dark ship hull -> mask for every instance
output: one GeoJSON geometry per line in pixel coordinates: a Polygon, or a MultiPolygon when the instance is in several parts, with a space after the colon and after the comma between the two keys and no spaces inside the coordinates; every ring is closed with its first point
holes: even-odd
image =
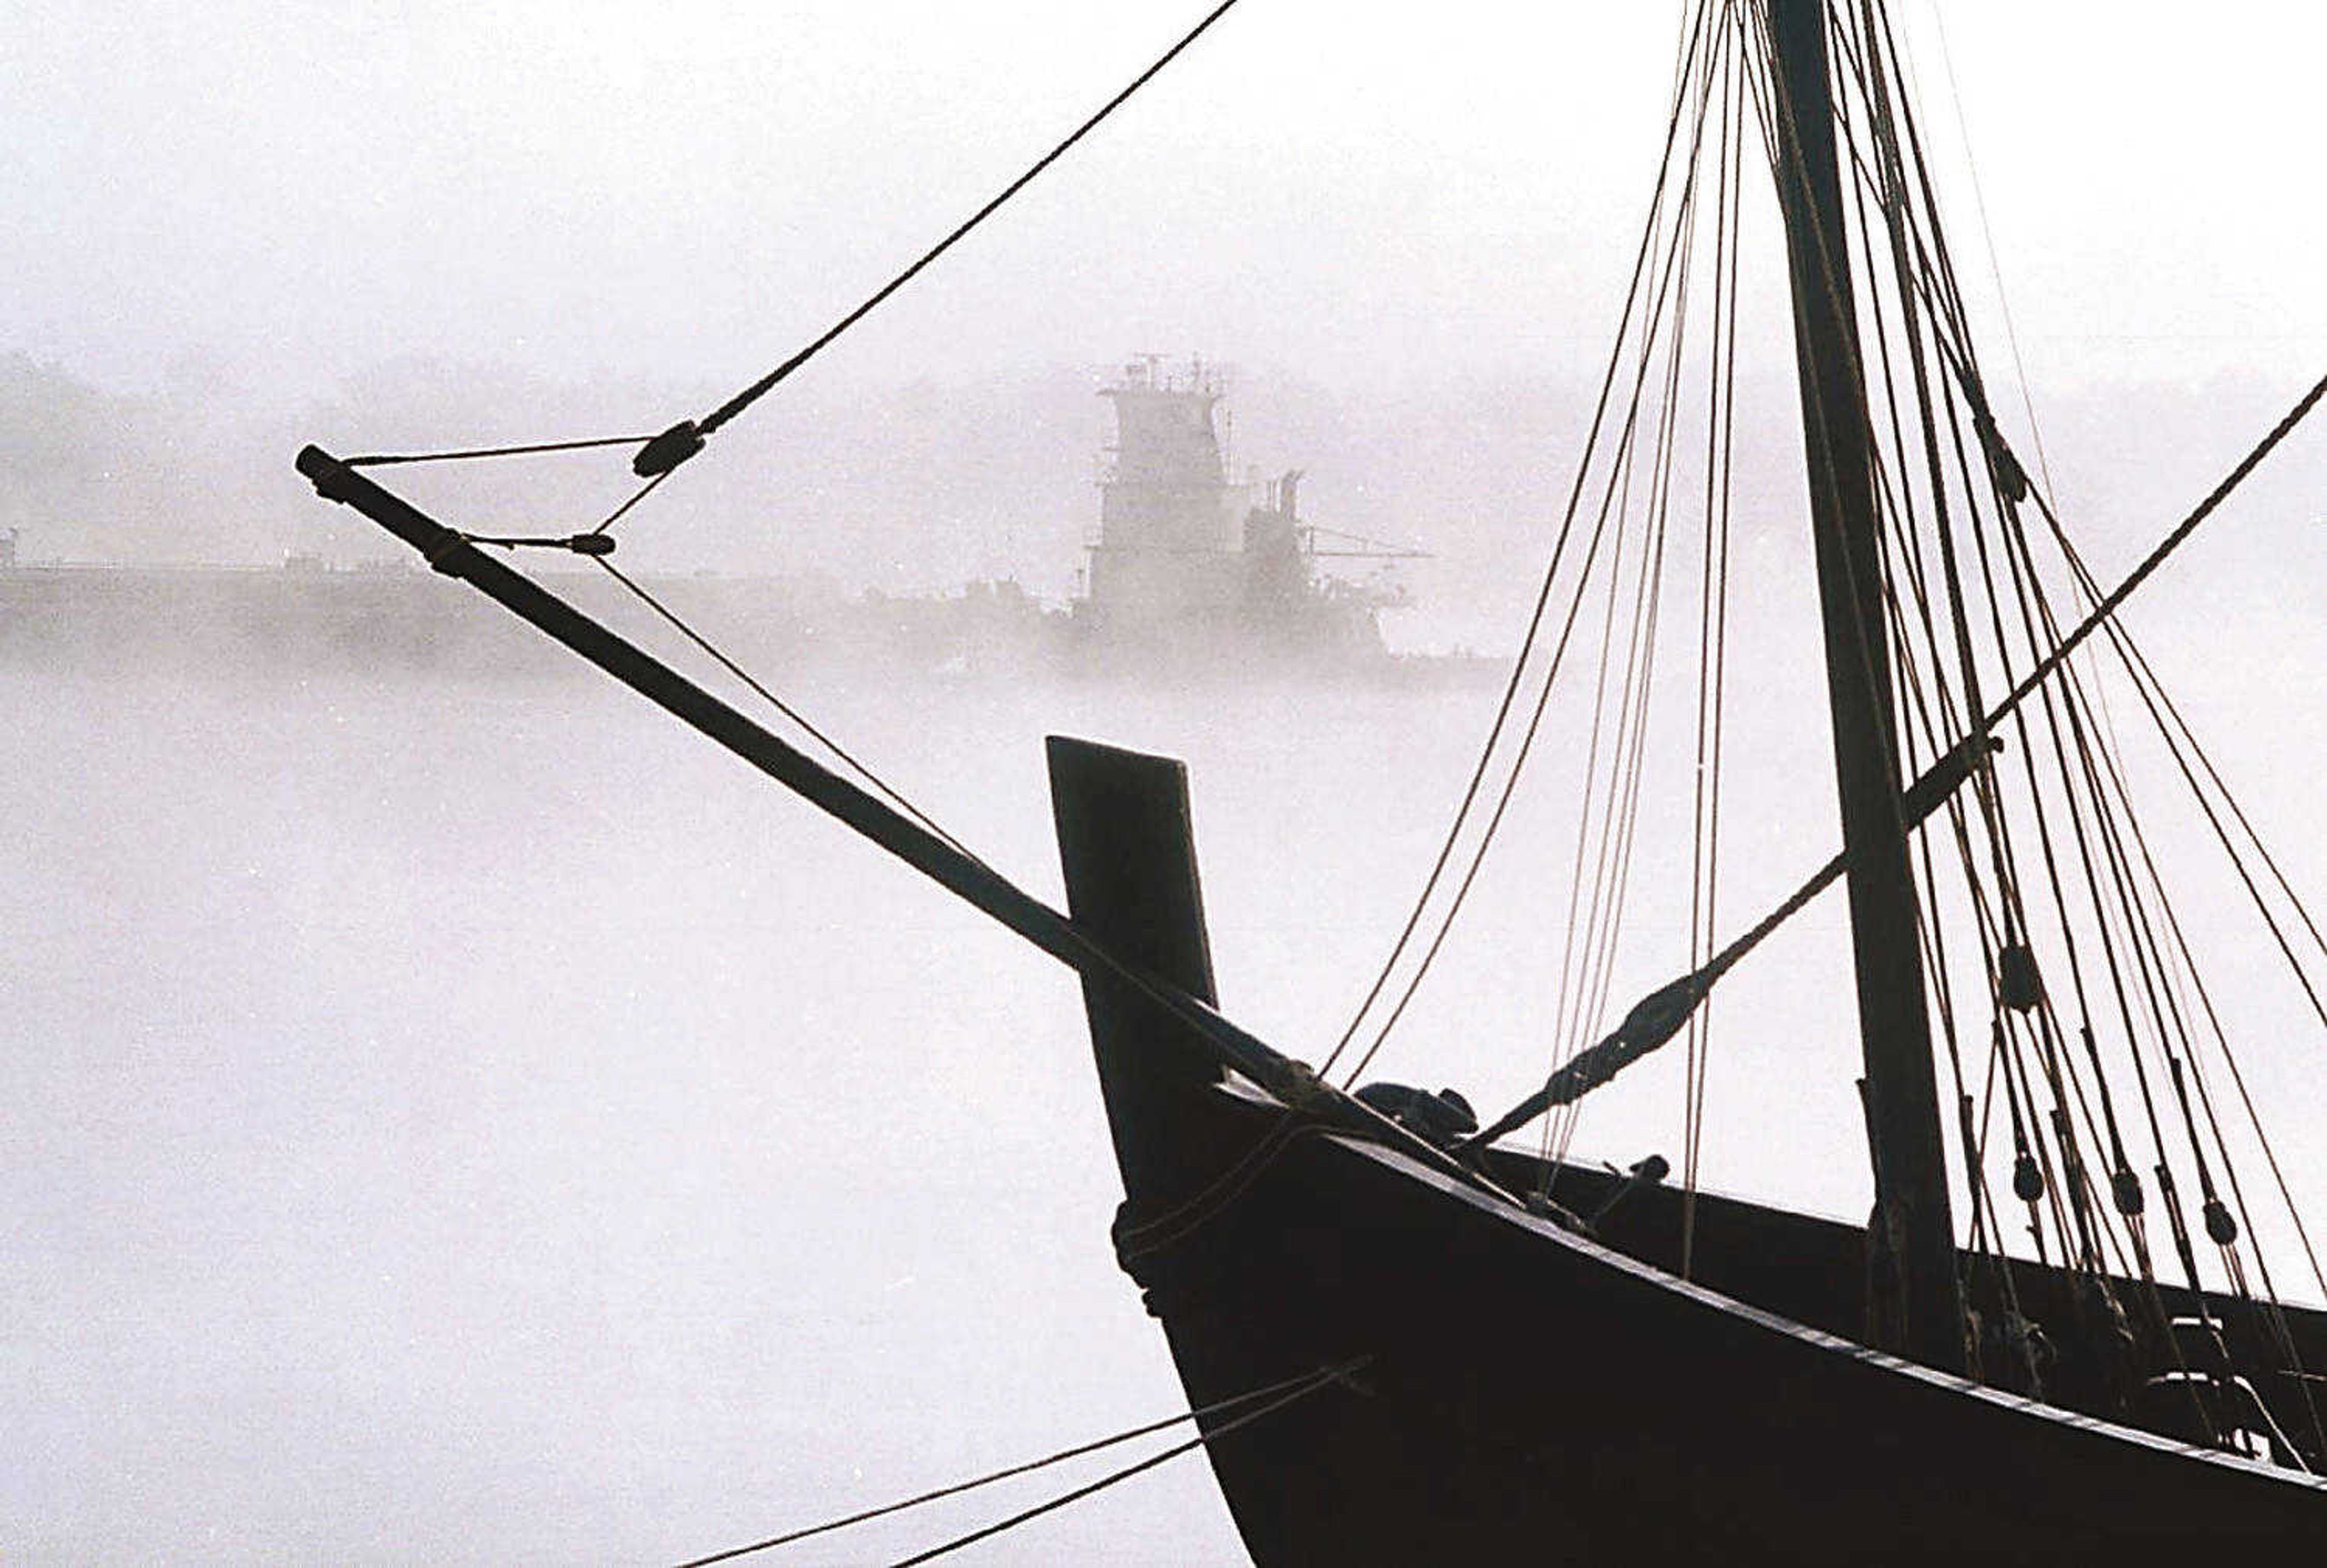
{"type": "MultiPolygon", "coordinates": [[[[1493,1551],[1557,1562],[1942,1563],[2164,1561],[2172,1552],[2288,1553],[2327,1545],[2327,1484],[2288,1470],[2177,1442],[1917,1367],[1851,1341],[1864,1301],[1864,1237],[1857,1229],[1733,1200],[1698,1199],[1692,1283],[1677,1278],[1678,1196],[1651,1190],[1631,1199],[1590,1238],[1479,1192],[1390,1147],[1318,1127],[1221,1074],[1211,1053],[1166,1011],[1117,980],[1086,978],[1093,1041],[1128,1198],[1116,1227],[1118,1254],[1164,1326],[1191,1403],[1200,1407],[1323,1367],[1362,1363],[1321,1393],[1212,1440],[1210,1458],[1248,1547],[1260,1564],[1451,1562],[1493,1551]]],[[[1070,742],[1052,743],[1053,794],[1074,919],[1119,953],[1209,998],[1210,970],[1177,765],[1070,742]]],[[[2063,1276],[2030,1264],[2020,1268],[2023,1304],[2041,1322],[2070,1311],[2063,1276]]],[[[1587,1213],[1606,1199],[1612,1177],[1568,1170],[1559,1192],[1587,1213]]],[[[2327,1314],[2289,1312],[2302,1362],[2327,1353],[2327,1314]]],[[[1523,1191],[1541,1168],[1498,1154],[1500,1182],[1523,1191]]]]}

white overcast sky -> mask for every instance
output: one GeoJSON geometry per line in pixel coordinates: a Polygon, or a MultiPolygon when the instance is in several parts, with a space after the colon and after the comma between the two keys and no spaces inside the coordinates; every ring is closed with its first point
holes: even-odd
{"type": "MultiPolygon", "coordinates": [[[[389,5],[15,1],[1,71],[0,353],[23,352],[109,387],[135,390],[192,355],[296,400],[392,355],[435,355],[571,378],[607,373],[740,386],[914,254],[1130,75],[1200,12],[1191,0],[577,4],[515,0],[389,5]]],[[[832,356],[828,375],[1105,361],[1129,348],[1202,349],[1344,377],[1396,377],[1419,366],[1498,369],[1596,345],[1644,197],[1680,5],[1248,0],[1101,135],[832,356]]],[[[1946,33],[2011,302],[2040,388],[2103,375],[2195,379],[2239,365],[2300,381],[2327,362],[2318,76],[2327,23],[2311,4],[1949,3],[1946,33]]],[[[1927,123],[1950,156],[1959,143],[1930,0],[1910,0],[1927,123]]],[[[1958,247],[1985,270],[1975,212],[1957,206],[1958,247]]]]}

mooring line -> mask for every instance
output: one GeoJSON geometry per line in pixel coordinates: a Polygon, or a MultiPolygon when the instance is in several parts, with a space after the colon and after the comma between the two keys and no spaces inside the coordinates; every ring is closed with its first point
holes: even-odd
{"type": "Polygon", "coordinates": [[[1371,1358],[1367,1357],[1323,1367],[977,1477],[892,1503],[692,1560],[675,1568],[705,1568],[881,1517],[1022,1475],[1256,1401],[1268,1401],[1203,1434],[999,1522],[947,1542],[898,1563],[897,1568],[921,1563],[1008,1529],[1141,1472],[1276,1411],[1353,1372],[1371,1358]]]}

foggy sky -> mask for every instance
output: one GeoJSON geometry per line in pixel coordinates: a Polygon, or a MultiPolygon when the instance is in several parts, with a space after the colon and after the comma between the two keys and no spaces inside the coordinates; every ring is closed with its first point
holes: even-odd
{"type": "MultiPolygon", "coordinates": [[[[310,402],[381,359],[418,353],[574,379],[606,376],[739,387],[807,338],[972,207],[1145,62],[1200,7],[1034,0],[628,6],[28,4],[16,9],[0,105],[13,153],[0,176],[12,222],[0,238],[0,343],[120,391],[157,386],[171,367],[206,367],[262,402],[310,402]]],[[[1458,4],[1428,12],[1257,0],[1234,13],[1117,121],[836,353],[829,374],[1090,362],[1140,346],[1301,366],[1329,378],[1408,378],[1424,367],[1509,369],[1597,344],[1649,170],[1680,7],[1458,4]]],[[[2213,6],[2202,29],[2163,5],[1952,5],[1943,57],[1926,5],[1902,8],[1920,38],[1926,127],[1946,153],[1959,143],[1944,60],[1954,60],[1997,248],[2039,388],[2115,371],[2196,378],[2229,362],[2307,368],[2327,345],[2327,307],[2312,285],[2327,220],[2314,200],[2309,74],[2327,24],[2297,4],[2213,6]]],[[[1971,210],[1956,211],[1965,273],[1986,273],[1971,210]]]]}
{"type": "MultiPolygon", "coordinates": [[[[378,554],[363,529],[319,515],[286,460],[304,439],[359,451],[646,430],[706,409],[808,339],[996,188],[1177,35],[1197,8],[1014,0],[967,8],[919,4],[306,7],[229,3],[199,8],[136,4],[23,8],[0,85],[0,195],[17,219],[0,232],[0,516],[35,557],[273,560],[290,548],[378,554]]],[[[1201,353],[1238,367],[1238,462],[1307,467],[1316,520],[1437,549],[1416,586],[1439,600],[1492,592],[1562,490],[1651,174],[1680,7],[1454,5],[1428,14],[1251,0],[1021,200],[737,425],[657,504],[648,565],[835,571],[848,583],[915,592],[1005,574],[1065,593],[1094,509],[1090,467],[1108,425],[1089,390],[1125,352],[1201,353]]],[[[2163,5],[1956,4],[1908,5],[1922,111],[1995,386],[2019,379],[1990,269],[1991,239],[2038,415],[2061,450],[2062,493],[2143,499],[2136,533],[2165,522],[2327,362],[2327,303],[2314,285],[2327,236],[2304,107],[2326,23],[2293,4],[2217,6],[2201,30],[2163,5]]],[[[543,489],[443,492],[480,526],[526,506],[566,522],[624,493],[613,463],[528,472],[543,489]]]]}

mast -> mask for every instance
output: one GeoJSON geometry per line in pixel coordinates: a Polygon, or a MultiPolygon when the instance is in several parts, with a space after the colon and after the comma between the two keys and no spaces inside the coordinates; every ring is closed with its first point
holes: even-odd
{"type": "Polygon", "coordinates": [[[1779,100],[1775,166],[1788,245],[1802,413],[1850,908],[1865,1078],[1863,1085],[1877,1202],[1870,1230],[1871,1321],[1893,1325],[1897,1349],[1920,1363],[1956,1372],[1966,1369],[1964,1302],[1957,1265],[1913,885],[1900,806],[1901,784],[1872,472],[1871,442],[1837,172],[1824,0],[1768,0],[1770,35],[1779,100]]]}

